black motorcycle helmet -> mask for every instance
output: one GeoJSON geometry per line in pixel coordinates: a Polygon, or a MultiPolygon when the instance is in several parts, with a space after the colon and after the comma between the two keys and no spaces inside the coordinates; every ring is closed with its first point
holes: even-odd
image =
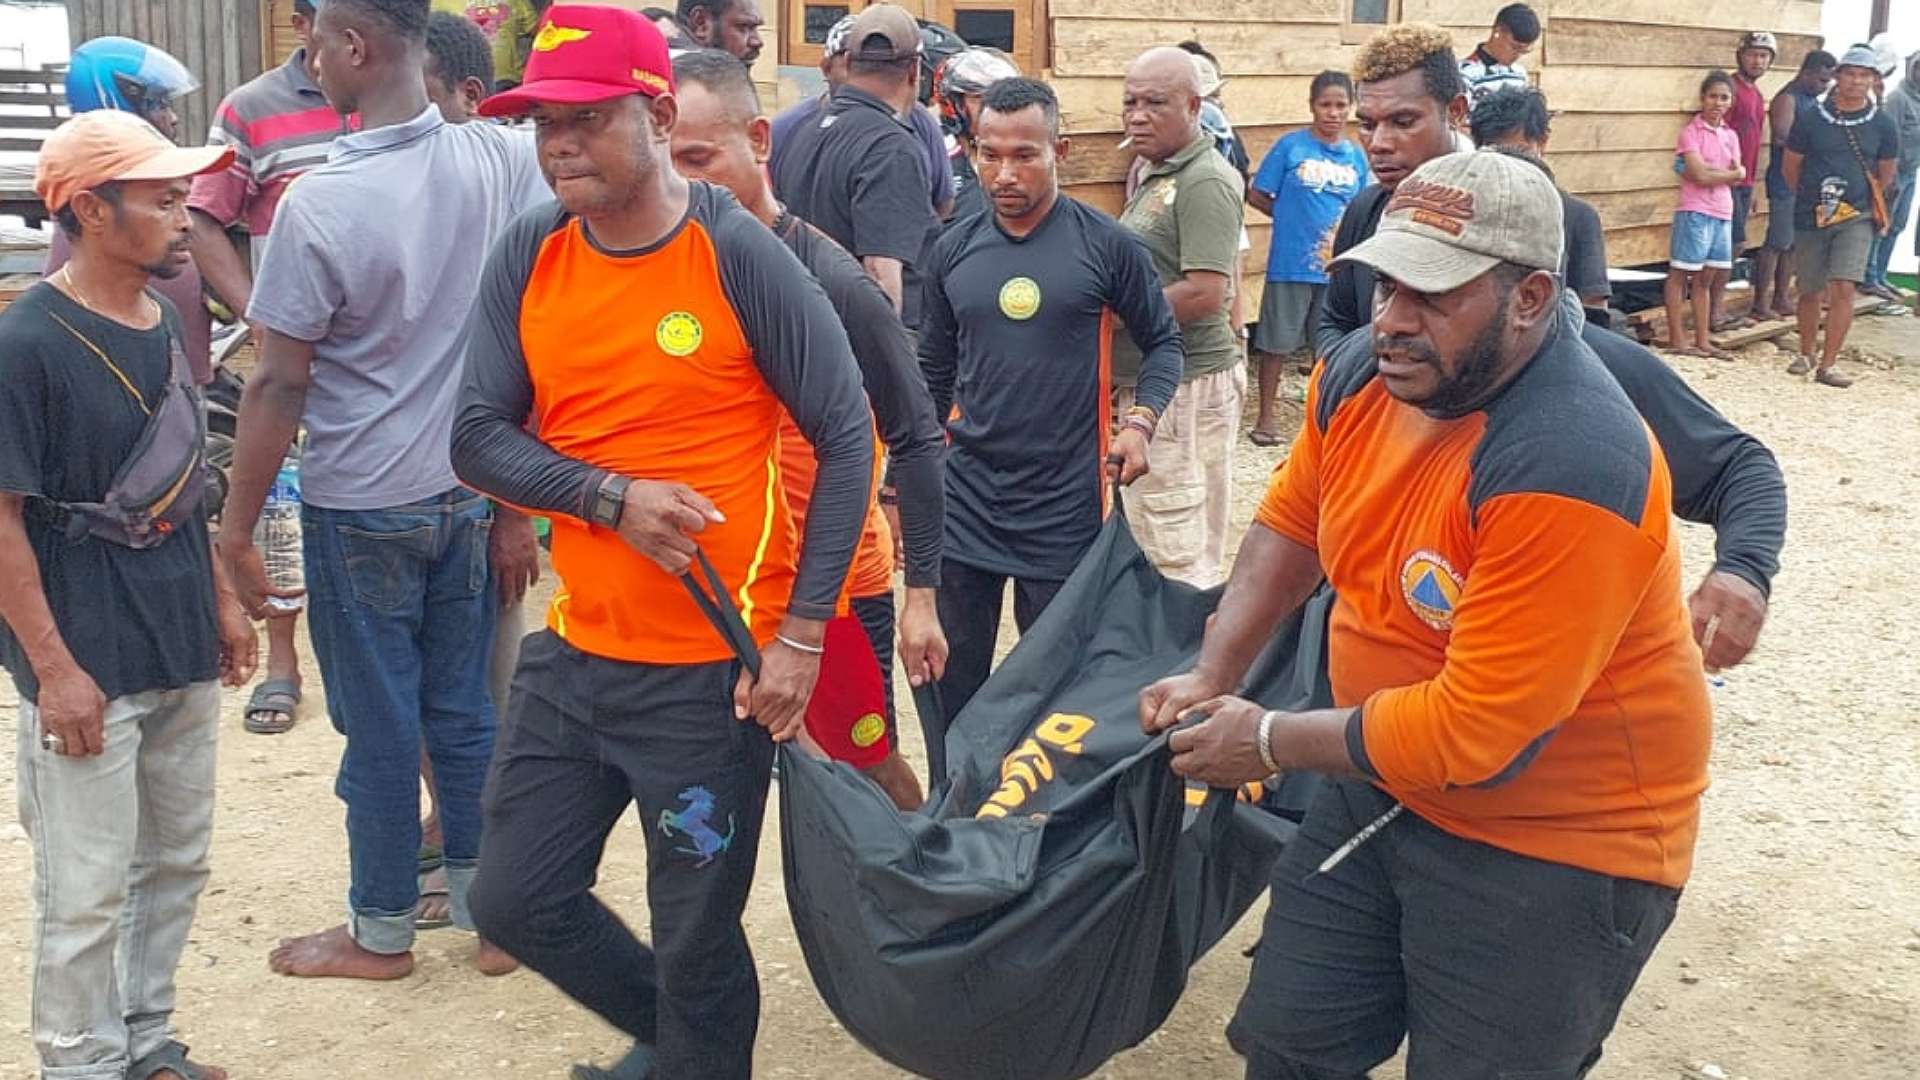
{"type": "Polygon", "coordinates": [[[922,46],[918,99],[922,105],[930,104],[933,94],[935,73],[946,60],[968,48],[968,43],[952,30],[940,23],[924,19],[919,19],[922,41],[922,46]]]}

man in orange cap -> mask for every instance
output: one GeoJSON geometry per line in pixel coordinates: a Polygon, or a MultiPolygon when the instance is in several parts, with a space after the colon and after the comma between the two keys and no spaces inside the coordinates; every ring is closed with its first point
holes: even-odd
{"type": "Polygon", "coordinates": [[[483,115],[532,114],[543,168],[561,205],[523,215],[499,239],[479,287],[451,452],[460,477],[476,488],[553,520],[553,562],[561,583],[543,632],[527,639],[487,786],[482,852],[471,904],[480,931],[641,1044],[617,1075],[643,1075],[644,1060],[657,1053],[660,1076],[744,1080],[750,1075],[760,993],[741,917],[752,884],[774,745],[801,733],[827,630],[862,529],[872,473],[872,419],[847,338],[826,295],[784,243],[721,188],[680,178],[669,155],[678,109],[666,40],[640,13],[602,6],[556,5],[544,16],[522,86],[483,103],[483,115]],[[608,834],[634,803],[647,827],[650,950],[590,890],[608,834]],[[680,581],[698,551],[710,562],[763,657],[757,678],[745,672],[680,581]],[[778,433],[783,409],[812,448],[817,466],[802,536],[796,534],[782,489],[778,433]]]}
{"type": "Polygon", "coordinates": [[[134,113],[104,110],[78,115],[54,131],[38,154],[36,190],[72,244],[71,260],[0,314],[0,657],[21,697],[16,763],[22,822],[34,846],[35,897],[31,1024],[43,1075],[95,1080],[222,1080],[224,1071],[190,1063],[171,1033],[174,976],[208,872],[219,696],[216,680],[242,686],[256,665],[255,633],[211,556],[205,515],[202,404],[189,376],[179,313],[147,288],[151,279],[177,277],[189,263],[188,178],[227,165],[230,149],[179,149],[134,113]]]}

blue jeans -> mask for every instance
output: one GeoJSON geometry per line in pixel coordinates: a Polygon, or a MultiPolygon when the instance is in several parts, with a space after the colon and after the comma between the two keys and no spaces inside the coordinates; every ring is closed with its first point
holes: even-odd
{"type": "Polygon", "coordinates": [[[1887,236],[1875,238],[1867,273],[1867,283],[1882,286],[1889,286],[1888,271],[1894,247],[1904,230],[1914,205],[1916,180],[1920,180],[1920,175],[1909,174],[1895,178],[1900,190],[1890,209],[1892,226],[1887,236]]]}
{"type": "Polygon", "coordinates": [[[480,797],[494,742],[495,716],[487,683],[491,641],[498,610],[487,551],[493,513],[487,499],[460,487],[433,498],[388,509],[349,511],[303,506],[302,521],[311,634],[333,724],[346,738],[335,791],[346,804],[351,870],[348,927],[361,947],[383,954],[406,952],[413,945],[420,833],[419,758],[423,739],[435,773],[453,922],[472,929],[466,898],[479,861],[480,797]]]}

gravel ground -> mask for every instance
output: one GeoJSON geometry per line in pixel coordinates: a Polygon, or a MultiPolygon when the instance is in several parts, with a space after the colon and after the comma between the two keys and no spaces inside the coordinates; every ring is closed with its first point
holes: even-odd
{"type": "MultiPolygon", "coordinates": [[[[1910,551],[1919,529],[1920,320],[1866,318],[1856,328],[1858,386],[1844,393],[1790,380],[1769,347],[1752,348],[1737,363],[1675,359],[1686,379],[1778,453],[1792,488],[1791,532],[1770,623],[1757,654],[1714,690],[1718,735],[1696,870],[1676,923],[1634,991],[1596,1077],[1905,1080],[1920,1074],[1920,725],[1912,702],[1920,698],[1920,563],[1910,551]]],[[[464,965],[472,940],[452,930],[423,935],[416,974],[397,984],[303,983],[270,975],[264,957],[277,938],[339,922],[346,881],[341,809],[330,790],[340,744],[316,703],[288,736],[252,737],[240,729],[242,695],[226,695],[214,875],[180,974],[180,1025],[197,1054],[247,1079],[561,1077],[567,1062],[617,1054],[621,1038],[528,973],[488,981],[464,965]]],[[[901,1076],[839,1031],[812,988],[786,918],[770,821],[748,922],[765,990],[759,1076],[853,1080],[901,1076]]],[[[1164,1030],[1099,1073],[1118,1080],[1239,1078],[1242,1070],[1221,1034],[1242,990],[1258,910],[1197,968],[1185,999],[1164,1030]]],[[[0,1079],[30,1077],[34,1059],[28,1036],[30,847],[11,822],[0,829],[0,1079]]],[[[609,847],[600,892],[638,926],[646,924],[642,840],[637,828],[620,828],[609,847]]],[[[1244,526],[1267,472],[1285,453],[1242,444],[1236,461],[1244,526]]],[[[1707,530],[1688,527],[1684,540],[1692,579],[1705,572],[1712,545],[1707,530]]],[[[0,745],[11,745],[17,713],[9,686],[0,689],[0,745]]],[[[0,770],[0,800],[11,799],[12,769],[0,770]]]]}

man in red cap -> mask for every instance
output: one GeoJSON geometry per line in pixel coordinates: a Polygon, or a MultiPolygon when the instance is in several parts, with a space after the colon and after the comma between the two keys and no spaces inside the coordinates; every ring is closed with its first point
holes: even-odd
{"type": "Polygon", "coordinates": [[[191,385],[179,312],[147,288],[151,279],[177,277],[189,264],[188,179],[228,165],[231,149],[181,149],[133,113],[103,110],[74,117],[49,136],[37,160],[36,190],[72,244],[71,260],[0,313],[0,657],[20,696],[16,766],[22,819],[35,855],[31,1028],[44,1075],[94,1080],[224,1080],[223,1070],[190,1064],[171,1030],[175,973],[208,872],[220,682],[243,686],[257,662],[255,633],[209,552],[199,392],[191,385]],[[152,499],[152,477],[168,476],[168,494],[152,499]]]}
{"type": "Polygon", "coordinates": [[[562,583],[542,632],[527,639],[487,788],[480,875],[470,898],[480,931],[637,1041],[620,1074],[641,1075],[655,1057],[662,1076],[742,1080],[750,1075],[760,996],[741,917],[753,878],[774,744],[799,734],[831,619],[862,528],[872,473],[872,420],[849,345],[826,295],[784,244],[723,190],[678,176],[668,150],[678,111],[665,39],[641,14],[603,6],[555,5],[542,20],[522,86],[483,103],[483,115],[532,114],[543,168],[561,205],[520,217],[495,246],[480,285],[453,439],[453,463],[466,483],[553,520],[553,563],[562,583]],[[646,825],[651,951],[590,890],[609,830],[635,802],[646,825]],[[697,554],[712,567],[762,653],[758,679],[744,672],[679,580],[697,554]],[[778,434],[783,409],[812,447],[817,466],[802,540],[796,537],[782,490],[778,434]]]}

